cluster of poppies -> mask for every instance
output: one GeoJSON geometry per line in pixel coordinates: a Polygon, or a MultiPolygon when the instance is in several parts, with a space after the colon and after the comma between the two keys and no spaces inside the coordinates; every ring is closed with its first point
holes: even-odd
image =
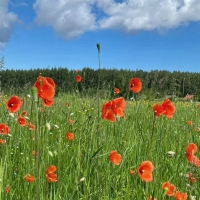
{"type": "Polygon", "coordinates": [[[167,196],[172,197],[173,197],[177,200],[187,200],[188,196],[186,193],[183,193],[179,191],[176,191],[176,188],[174,184],[170,184],[169,182],[164,182],[162,185],[162,189],[164,189],[167,196]]]}
{"type": "MultiPolygon", "coordinates": [[[[23,101],[17,96],[13,96],[6,102],[6,106],[8,110],[12,117],[13,115],[14,117],[13,113],[15,113],[19,111],[23,103],[23,101]]],[[[20,126],[29,126],[29,130],[35,130],[35,126],[32,124],[27,122],[26,119],[27,112],[26,111],[22,111],[20,115],[19,113],[18,116],[17,121],[20,126]]],[[[5,124],[1,124],[0,127],[1,127],[0,130],[1,134],[8,134],[10,132],[10,128],[6,125],[5,124]]]]}
{"type": "MultiPolygon", "coordinates": [[[[42,99],[43,105],[48,107],[52,106],[53,102],[53,98],[55,94],[55,84],[52,78],[47,77],[39,76],[34,84],[34,87],[37,88],[37,94],[40,99],[42,99]]],[[[111,100],[106,103],[102,105],[102,119],[108,120],[111,122],[115,122],[117,117],[124,117],[124,112],[126,105],[126,103],[123,97],[119,97],[111,100]]],[[[154,104],[152,108],[156,117],[164,114],[167,118],[171,119],[176,110],[175,107],[169,99],[165,99],[161,104],[154,104]]],[[[153,176],[154,166],[151,161],[148,160],[141,163],[137,168],[137,172],[142,181],[149,182],[153,181],[153,176]]],[[[171,196],[178,200],[180,199],[184,200],[188,197],[186,193],[181,193],[180,191],[176,191],[176,187],[168,182],[162,183],[162,188],[166,191],[166,195],[171,196]]],[[[190,143],[186,148],[186,156],[188,161],[196,166],[200,167],[200,161],[195,155],[197,152],[197,147],[194,143],[190,143]]],[[[23,102],[19,97],[13,96],[6,102],[6,106],[10,113],[14,113],[18,111],[21,107],[23,102]]],[[[52,165],[46,169],[46,178],[48,182],[57,182],[56,166],[52,165]]],[[[129,85],[129,89],[135,93],[140,92],[142,88],[142,84],[139,78],[131,78],[129,85]]],[[[122,160],[122,156],[116,151],[118,150],[113,150],[109,155],[109,161],[115,165],[120,165],[122,160]]],[[[23,112],[21,115],[19,113],[17,121],[20,126],[24,126],[27,125],[26,119],[24,116],[23,112]]],[[[0,134],[7,134],[10,132],[10,128],[5,124],[0,124],[0,134]]],[[[35,177],[29,174],[27,174],[24,178],[27,182],[31,182],[35,180],[35,177]]],[[[69,131],[66,135],[66,140],[74,140],[74,134],[69,131]]],[[[76,82],[81,82],[82,79],[80,75],[76,75],[76,82]]],[[[114,94],[119,94],[120,92],[119,88],[114,88],[114,94]]],[[[135,171],[131,169],[130,173],[134,175],[135,171]]],[[[35,128],[30,122],[30,128],[34,129],[35,128]]],[[[69,120],[69,124],[72,124],[74,122],[69,120]]],[[[67,102],[65,106],[70,106],[67,102]]],[[[191,180],[193,178],[191,174],[190,175],[191,180]]],[[[78,69],[77,73],[81,72],[78,69]]],[[[34,156],[36,153],[34,150],[34,156]]]]}
{"type": "MultiPolygon", "coordinates": [[[[131,78],[129,84],[129,90],[134,91],[132,92],[137,93],[141,91],[142,87],[142,83],[140,79],[138,78],[131,78]]],[[[114,90],[114,94],[119,94],[120,92],[119,88],[116,88],[115,86],[114,90]]]]}
{"type": "MultiPolygon", "coordinates": [[[[57,182],[57,174],[55,174],[56,168],[57,170],[56,166],[53,165],[49,166],[46,170],[46,177],[48,182],[57,182]]],[[[29,181],[29,183],[34,181],[35,179],[35,177],[29,174],[28,174],[24,176],[24,178],[28,183],[29,181]]]]}
{"type": "MultiPolygon", "coordinates": [[[[138,174],[142,181],[149,182],[151,182],[153,180],[153,176],[152,173],[154,169],[154,167],[151,161],[146,161],[142,162],[140,166],[137,168],[138,174]]],[[[115,165],[119,165],[122,160],[122,156],[119,154],[118,154],[116,150],[114,150],[109,154],[109,158],[110,162],[114,164],[115,165]]],[[[135,171],[131,170],[130,169],[130,173],[133,174],[135,173],[135,171]]]]}
{"type": "Polygon", "coordinates": [[[200,161],[198,157],[194,155],[197,153],[198,149],[197,145],[193,143],[191,143],[187,145],[186,150],[186,157],[189,162],[194,165],[198,167],[200,167],[200,161]]]}
{"type": "MultiPolygon", "coordinates": [[[[103,104],[102,109],[102,119],[109,120],[110,122],[114,122],[116,121],[116,117],[122,117],[124,116],[124,112],[126,105],[126,103],[123,97],[119,97],[109,101],[107,103],[103,104]]],[[[131,78],[129,84],[129,89],[135,93],[136,93],[140,92],[142,88],[142,84],[140,79],[138,78],[131,78]]],[[[119,94],[120,92],[119,88],[114,88],[114,94],[119,94]]]]}
{"type": "Polygon", "coordinates": [[[175,107],[169,99],[165,99],[161,104],[154,104],[153,107],[152,106],[155,116],[157,116],[157,117],[163,114],[164,115],[168,118],[171,119],[173,118],[173,114],[175,113],[176,109],[175,107]]]}
{"type": "Polygon", "coordinates": [[[34,88],[35,86],[37,89],[38,97],[42,99],[43,103],[44,106],[48,107],[52,106],[53,102],[53,98],[55,94],[55,84],[53,80],[54,79],[52,79],[48,77],[39,76],[34,84],[34,88]]]}
{"type": "Polygon", "coordinates": [[[57,182],[57,174],[55,174],[56,169],[57,170],[56,166],[52,165],[50,166],[46,169],[46,178],[48,181],[49,182],[57,182]]]}
{"type": "Polygon", "coordinates": [[[116,118],[116,116],[122,117],[124,116],[124,112],[126,105],[126,103],[123,97],[121,97],[111,100],[108,102],[104,104],[103,103],[102,110],[102,119],[109,120],[111,122],[115,122],[116,118]]]}

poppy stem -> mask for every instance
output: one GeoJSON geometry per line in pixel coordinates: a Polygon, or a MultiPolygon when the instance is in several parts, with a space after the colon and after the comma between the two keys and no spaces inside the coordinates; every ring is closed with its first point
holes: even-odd
{"type": "Polygon", "coordinates": [[[134,93],[134,99],[136,103],[137,106],[137,95],[138,94],[134,93]]]}
{"type": "Polygon", "coordinates": [[[100,44],[98,43],[96,44],[98,51],[98,66],[99,64],[98,73],[98,79],[97,94],[97,98],[98,110],[97,108],[98,112],[97,117],[98,117],[97,122],[97,134],[98,134],[96,139],[97,145],[98,147],[99,143],[99,141],[98,137],[99,139],[99,135],[98,132],[99,134],[100,115],[100,97],[99,93],[100,83],[100,44]]]}
{"type": "MultiPolygon", "coordinates": [[[[98,105],[98,124],[100,120],[100,115],[99,117],[100,114],[100,110],[99,112],[100,108],[100,107],[99,103],[100,105],[99,98],[99,94],[100,80],[100,44],[98,43],[96,44],[98,51],[98,63],[99,67],[98,70],[98,82],[97,91],[98,105]]],[[[99,123],[98,126],[99,128],[99,123]]]]}
{"type": "MultiPolygon", "coordinates": [[[[154,133],[156,118],[156,117],[154,114],[154,118],[152,128],[151,137],[149,141],[150,142],[148,152],[148,157],[152,157],[151,156],[152,146],[154,133]]],[[[149,159],[150,159],[151,158],[149,158],[149,159]]]]}
{"type": "Polygon", "coordinates": [[[36,127],[35,142],[36,140],[35,147],[37,155],[38,156],[35,156],[36,159],[35,164],[35,168],[36,180],[35,189],[36,193],[35,195],[35,199],[38,200],[40,199],[40,189],[39,184],[40,186],[39,179],[40,175],[39,171],[39,167],[40,145],[40,128],[39,124],[38,107],[38,98],[37,93],[38,95],[37,89],[38,88],[34,87],[32,88],[33,100],[33,101],[35,105],[35,115],[36,127]]]}

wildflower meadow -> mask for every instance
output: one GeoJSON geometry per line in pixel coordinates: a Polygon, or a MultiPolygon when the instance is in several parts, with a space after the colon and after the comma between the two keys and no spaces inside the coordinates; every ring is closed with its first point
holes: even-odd
{"type": "MultiPolygon", "coordinates": [[[[84,81],[80,69],[74,73],[74,81],[78,84],[73,93],[62,93],[56,94],[56,84],[53,79],[42,74],[38,74],[31,88],[23,93],[6,96],[1,96],[0,117],[0,200],[19,200],[23,199],[34,200],[131,200],[162,200],[166,199],[187,200],[200,199],[199,179],[200,175],[200,154],[198,150],[200,146],[200,104],[196,102],[172,101],[164,97],[153,101],[137,99],[142,91],[142,83],[139,77],[132,77],[126,89],[132,91],[132,98],[126,99],[120,95],[120,88],[112,88],[113,96],[100,97],[100,90],[98,85],[96,93],[93,97],[81,95],[78,86],[84,81]]],[[[99,67],[100,69],[100,45],[98,44],[99,67]]]]}

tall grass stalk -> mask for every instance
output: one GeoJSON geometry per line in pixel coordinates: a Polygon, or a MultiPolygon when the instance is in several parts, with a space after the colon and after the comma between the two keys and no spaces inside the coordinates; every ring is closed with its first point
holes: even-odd
{"type": "MultiPolygon", "coordinates": [[[[98,103],[97,112],[98,112],[97,115],[97,128],[96,133],[97,131],[96,138],[97,147],[98,149],[96,151],[97,153],[102,149],[100,148],[99,147],[99,139],[100,135],[99,137],[100,131],[100,45],[98,42],[97,44],[96,47],[97,45],[98,55],[98,79],[97,94],[97,105],[98,103]]],[[[95,155],[91,157],[93,157],[97,154],[96,153],[93,154],[95,155]]]]}
{"type": "Polygon", "coordinates": [[[36,152],[35,161],[35,173],[36,177],[35,186],[35,200],[40,200],[40,125],[39,121],[38,104],[38,99],[37,88],[35,87],[33,87],[32,90],[34,106],[35,120],[36,125],[35,142],[36,140],[35,147],[36,152]]]}
{"type": "Polygon", "coordinates": [[[148,159],[151,159],[152,151],[152,147],[153,139],[155,128],[156,117],[154,114],[153,124],[152,125],[151,136],[149,142],[148,156],[148,159]]]}
{"type": "Polygon", "coordinates": [[[100,45],[101,44],[97,43],[98,55],[98,81],[97,92],[97,96],[98,102],[97,100],[98,106],[98,123],[99,125],[100,117],[100,97],[99,93],[100,87],[100,45]]]}

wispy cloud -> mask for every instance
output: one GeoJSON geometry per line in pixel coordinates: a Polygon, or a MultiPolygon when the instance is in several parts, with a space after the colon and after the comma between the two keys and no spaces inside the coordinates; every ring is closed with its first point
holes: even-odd
{"type": "MultiPolygon", "coordinates": [[[[109,29],[113,29],[128,33],[133,33],[144,30],[147,31],[157,30],[161,32],[183,25],[187,25],[190,21],[200,21],[200,0],[119,0],[44,0],[35,0],[33,7],[36,15],[35,20],[39,25],[52,27],[56,33],[67,39],[72,39],[78,37],[88,31],[109,29]]],[[[9,2],[13,7],[21,6],[25,7],[29,5],[24,0],[20,1],[8,0],[0,0],[0,47],[3,47],[5,43],[9,38],[13,30],[14,24],[19,20],[16,14],[8,11],[8,6],[9,2]]]]}
{"type": "Polygon", "coordinates": [[[125,32],[129,32],[129,33],[142,30],[151,31],[151,30],[170,29],[182,25],[184,25],[191,21],[200,21],[200,15],[197,13],[200,13],[200,0],[161,0],[163,1],[157,0],[128,0],[121,3],[117,3],[113,1],[109,4],[104,3],[104,4],[100,3],[100,0],[98,0],[100,8],[108,15],[104,19],[100,20],[100,28],[112,28],[121,30],[125,32]]]}
{"type": "Polygon", "coordinates": [[[17,15],[11,12],[8,12],[8,6],[9,0],[1,0],[0,3],[0,48],[3,48],[5,46],[5,42],[8,41],[9,38],[13,30],[14,25],[17,21],[18,19],[17,15]]]}
{"type": "Polygon", "coordinates": [[[122,1],[110,0],[78,0],[74,1],[54,0],[37,0],[34,6],[36,13],[36,22],[41,25],[51,26],[59,34],[68,39],[79,36],[85,32],[97,29],[116,29],[128,33],[132,33],[143,30],[148,31],[156,30],[161,31],[177,27],[181,25],[184,25],[191,21],[200,21],[200,1],[198,0],[126,0],[122,1]],[[101,12],[93,12],[94,10],[99,11],[101,12]],[[101,16],[97,15],[101,13],[101,16]]]}
{"type": "Polygon", "coordinates": [[[95,15],[92,11],[92,6],[91,6],[94,1],[92,0],[75,0],[71,1],[57,0],[59,1],[51,0],[37,0],[35,4],[34,3],[34,8],[36,12],[36,22],[41,25],[52,26],[55,31],[62,36],[67,39],[69,39],[80,36],[82,34],[86,31],[88,31],[96,29],[96,26],[95,15]]]}
{"type": "Polygon", "coordinates": [[[20,2],[16,3],[12,1],[10,1],[10,4],[15,7],[21,7],[19,6],[26,7],[29,5],[25,2],[20,2]]]}

